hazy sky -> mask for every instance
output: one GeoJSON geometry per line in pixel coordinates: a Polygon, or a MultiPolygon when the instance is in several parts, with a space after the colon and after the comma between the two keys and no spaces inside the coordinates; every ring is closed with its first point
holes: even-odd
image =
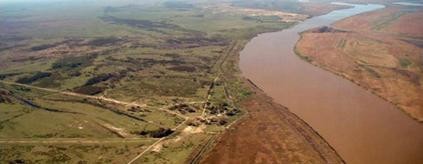
{"type": "Polygon", "coordinates": [[[0,0],[0,3],[4,3],[21,2],[54,2],[61,2],[72,1],[89,2],[132,2],[134,3],[139,2],[137,3],[144,2],[158,2],[162,0],[0,0]]]}

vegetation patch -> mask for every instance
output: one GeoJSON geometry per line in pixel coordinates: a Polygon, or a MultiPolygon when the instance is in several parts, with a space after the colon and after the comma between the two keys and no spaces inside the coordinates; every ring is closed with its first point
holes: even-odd
{"type": "Polygon", "coordinates": [[[73,90],[74,92],[82,94],[90,95],[94,95],[102,93],[102,92],[107,89],[105,87],[91,86],[80,86],[82,87],[78,87],[73,90]]]}
{"type": "Polygon", "coordinates": [[[423,38],[409,38],[407,39],[403,39],[404,41],[414,45],[420,48],[423,48],[423,38]]]}
{"type": "Polygon", "coordinates": [[[228,43],[227,39],[221,38],[206,38],[201,36],[197,36],[195,37],[175,38],[170,39],[166,40],[166,42],[163,46],[167,48],[193,48],[207,46],[224,46],[228,44],[228,43]]]}
{"type": "Polygon", "coordinates": [[[83,55],[81,56],[69,56],[62,58],[58,60],[52,65],[52,69],[70,69],[87,66],[90,65],[95,57],[95,55],[83,55]]]}
{"type": "Polygon", "coordinates": [[[309,32],[316,33],[343,33],[348,31],[346,31],[337,29],[332,27],[327,26],[323,26],[321,27],[320,27],[309,30],[309,32]]]}
{"type": "Polygon", "coordinates": [[[375,22],[374,21],[373,29],[376,30],[380,30],[388,26],[393,22],[397,20],[403,15],[406,13],[404,12],[395,12],[395,13],[387,15],[387,16],[382,17],[375,22]]]}
{"type": "Polygon", "coordinates": [[[106,81],[111,78],[113,77],[113,75],[109,73],[107,74],[101,74],[91,78],[88,80],[87,81],[85,84],[85,86],[92,85],[105,81],[106,81]]]}
{"type": "Polygon", "coordinates": [[[169,69],[175,71],[189,72],[193,72],[197,70],[196,69],[195,67],[187,66],[172,66],[174,67],[170,67],[169,69]]]}
{"type": "Polygon", "coordinates": [[[170,107],[169,110],[175,111],[179,111],[177,112],[184,114],[189,113],[193,113],[197,112],[197,109],[194,107],[187,104],[177,104],[175,105],[170,107]]]}
{"type": "Polygon", "coordinates": [[[148,20],[139,20],[131,19],[119,18],[112,16],[104,16],[100,17],[100,19],[106,22],[114,24],[130,26],[130,27],[139,28],[144,30],[157,32],[162,33],[167,33],[163,31],[163,29],[167,29],[183,31],[189,31],[191,30],[187,30],[177,25],[167,23],[163,22],[159,22],[148,20]]]}
{"type": "Polygon", "coordinates": [[[394,71],[401,75],[405,78],[412,83],[417,86],[421,86],[420,80],[421,76],[418,74],[414,72],[406,70],[400,69],[394,69],[394,71]]]}
{"type": "Polygon", "coordinates": [[[56,46],[58,45],[52,44],[42,44],[44,45],[40,45],[31,47],[31,50],[34,51],[39,51],[51,48],[56,46]]]}
{"type": "Polygon", "coordinates": [[[3,80],[8,77],[13,76],[20,75],[20,73],[7,73],[3,74],[0,74],[0,80],[3,80]]]}
{"type": "Polygon", "coordinates": [[[402,68],[406,68],[410,66],[412,63],[409,59],[405,58],[400,58],[399,61],[400,65],[402,68]]]}
{"type": "Polygon", "coordinates": [[[18,83],[29,84],[34,82],[43,78],[49,77],[53,74],[49,72],[38,72],[34,74],[34,75],[21,78],[17,80],[18,83]]]}
{"type": "Polygon", "coordinates": [[[124,40],[114,37],[107,37],[103,38],[99,38],[92,40],[90,40],[87,44],[91,46],[97,46],[95,47],[102,46],[111,46],[119,43],[123,41],[124,40]]]}
{"type": "Polygon", "coordinates": [[[139,132],[140,135],[147,136],[155,138],[160,138],[168,136],[174,132],[174,131],[170,130],[172,129],[166,128],[160,128],[156,130],[146,130],[139,132]]]}

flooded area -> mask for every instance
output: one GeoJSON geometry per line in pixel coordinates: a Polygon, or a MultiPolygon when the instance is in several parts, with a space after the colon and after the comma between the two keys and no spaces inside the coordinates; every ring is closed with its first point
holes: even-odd
{"type": "Polygon", "coordinates": [[[251,80],[277,102],[287,107],[310,125],[329,142],[347,163],[355,164],[364,163],[423,163],[423,125],[412,119],[396,107],[349,81],[312,65],[304,61],[294,54],[295,45],[299,38],[298,33],[308,29],[333,23],[338,20],[357,14],[382,8],[382,5],[358,5],[344,4],[354,6],[348,9],[337,10],[325,15],[309,19],[289,29],[277,32],[261,34],[250,41],[241,53],[240,66],[244,76],[251,80]]]}

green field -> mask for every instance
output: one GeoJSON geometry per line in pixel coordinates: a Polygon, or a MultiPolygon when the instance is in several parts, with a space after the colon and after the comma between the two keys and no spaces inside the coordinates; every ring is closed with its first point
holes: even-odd
{"type": "Polygon", "coordinates": [[[149,150],[141,157],[136,159],[136,163],[182,163],[189,160],[192,152],[197,150],[211,135],[223,131],[228,124],[238,118],[244,112],[238,106],[239,101],[251,94],[243,85],[237,65],[238,53],[249,39],[260,33],[285,29],[296,22],[283,22],[278,16],[266,15],[252,16],[247,13],[226,11],[224,3],[211,1],[97,1],[44,0],[39,2],[0,1],[0,84],[0,161],[25,161],[30,163],[85,162],[115,163],[128,162],[144,150],[149,150]],[[156,142],[158,138],[162,138],[159,151],[150,146],[156,142]],[[199,132],[186,132],[192,128],[200,128],[199,132]]]}

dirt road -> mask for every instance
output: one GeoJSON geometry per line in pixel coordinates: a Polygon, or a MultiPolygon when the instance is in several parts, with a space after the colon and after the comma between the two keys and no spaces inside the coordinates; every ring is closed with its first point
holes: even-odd
{"type": "Polygon", "coordinates": [[[48,138],[44,139],[32,138],[18,138],[16,139],[10,138],[6,139],[0,139],[0,144],[95,144],[116,143],[134,143],[152,141],[156,140],[158,139],[150,138],[127,138],[123,139],[119,138],[99,138],[101,139],[95,138],[48,138]]]}
{"type": "Polygon", "coordinates": [[[221,136],[220,140],[216,145],[203,159],[200,163],[210,164],[227,163],[306,163],[344,163],[337,153],[315,131],[302,120],[295,115],[289,112],[287,108],[275,103],[260,90],[251,85],[256,94],[249,99],[243,102],[242,107],[250,113],[221,136]]]}
{"type": "MultiPolygon", "coordinates": [[[[5,81],[0,81],[0,83],[4,83],[4,84],[20,86],[28,88],[36,89],[49,92],[55,93],[59,93],[65,95],[78,97],[83,98],[93,99],[100,100],[111,103],[127,106],[138,106],[145,107],[148,105],[144,104],[140,104],[133,102],[128,102],[120,101],[115,99],[109,98],[102,96],[94,96],[81,94],[73,92],[57,90],[55,89],[46,88],[38,87],[30,85],[13,82],[5,81]]],[[[187,117],[179,113],[165,109],[168,107],[165,108],[157,108],[157,110],[163,111],[173,115],[175,115],[184,119],[187,119],[187,117]]]]}

